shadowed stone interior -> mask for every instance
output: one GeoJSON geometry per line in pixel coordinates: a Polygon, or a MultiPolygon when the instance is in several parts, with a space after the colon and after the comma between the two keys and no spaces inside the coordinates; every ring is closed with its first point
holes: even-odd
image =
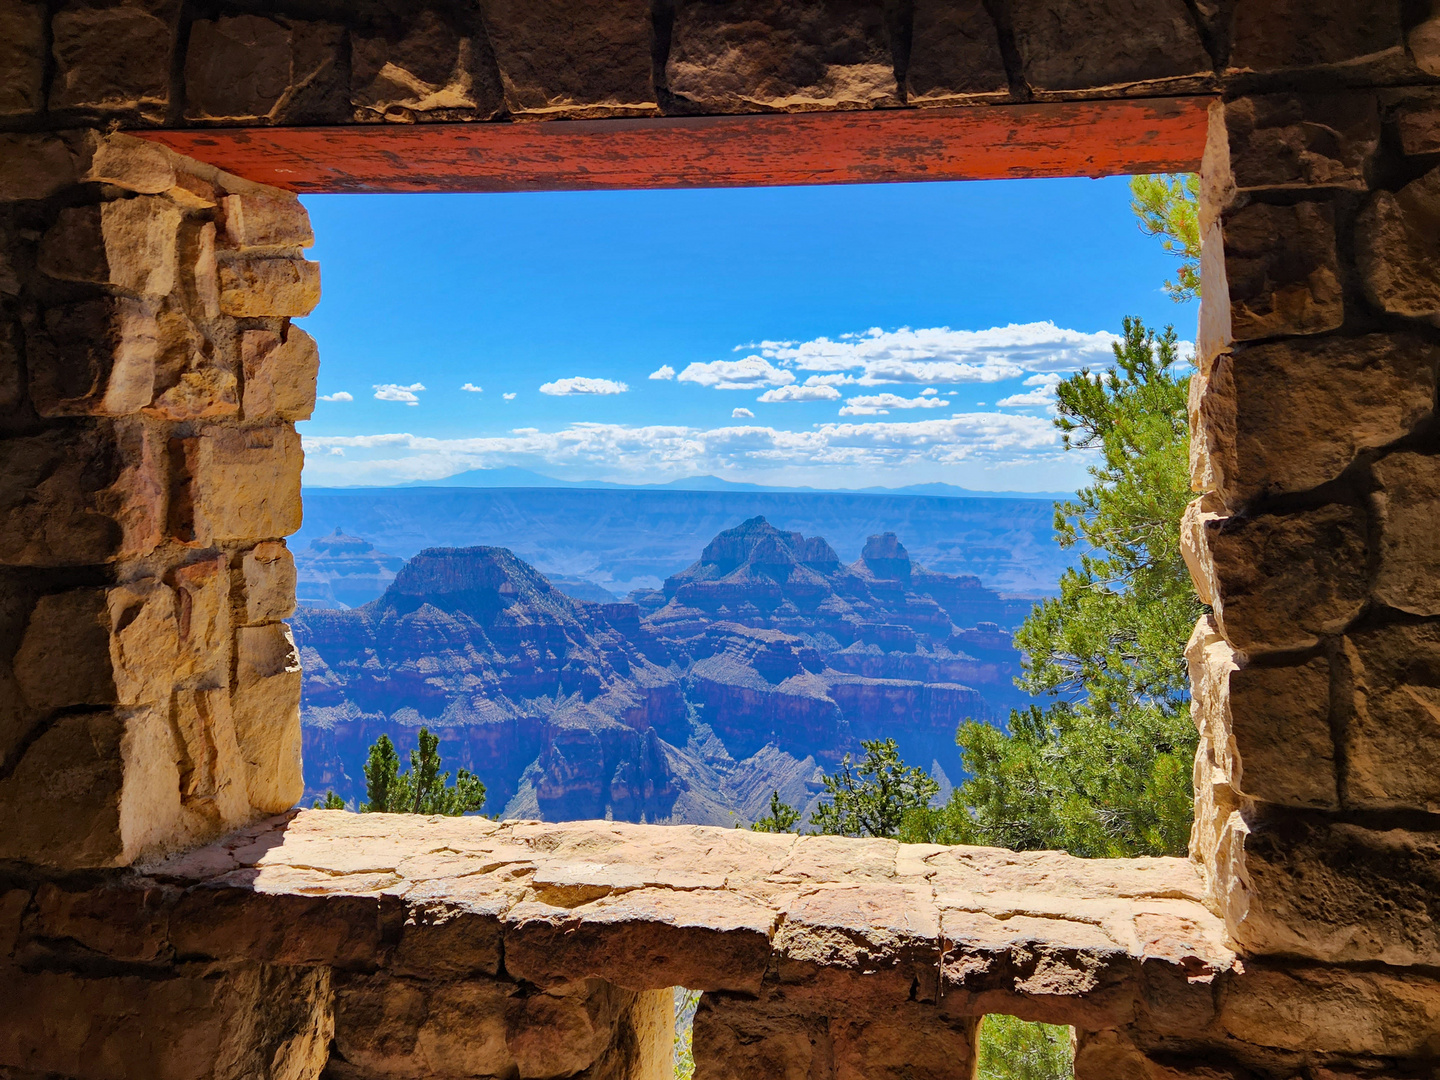
{"type": "Polygon", "coordinates": [[[0,830],[0,1074],[7,1078],[644,1078],[668,1075],[672,985],[703,989],[694,1039],[698,1078],[928,1078],[970,1075],[977,1017],[994,1011],[1074,1026],[1081,1080],[1351,1080],[1433,1076],[1440,1049],[1440,592],[1435,585],[1440,456],[1434,417],[1440,318],[1440,8],[1394,0],[1259,0],[1223,5],[1166,0],[742,0],[234,3],[0,0],[0,830]],[[1102,860],[677,827],[453,821],[288,811],[300,793],[298,660],[286,629],[296,578],[283,538],[300,524],[298,421],[313,408],[318,349],[292,322],[319,300],[310,225],[295,197],[170,153],[114,129],[291,125],[466,124],[687,115],[1086,101],[1179,93],[1213,94],[1202,174],[1203,303],[1190,405],[1194,502],[1182,525],[1183,548],[1208,614],[1188,644],[1199,749],[1190,860],[1102,860]]]}

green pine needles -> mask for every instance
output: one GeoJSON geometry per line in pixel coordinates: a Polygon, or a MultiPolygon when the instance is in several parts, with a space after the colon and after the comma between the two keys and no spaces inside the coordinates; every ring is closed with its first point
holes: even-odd
{"type": "MultiPolygon", "coordinates": [[[[358,807],[361,812],[375,812],[457,816],[481,810],[486,800],[486,788],[479,778],[464,768],[458,770],[454,784],[450,785],[450,773],[440,771],[439,737],[421,726],[418,736],[418,748],[410,753],[410,770],[400,772],[400,756],[389,737],[382,734],[371,747],[364,768],[367,786],[367,800],[358,807]]],[[[331,790],[324,799],[317,799],[313,806],[318,809],[346,809],[345,802],[331,790]]]]}

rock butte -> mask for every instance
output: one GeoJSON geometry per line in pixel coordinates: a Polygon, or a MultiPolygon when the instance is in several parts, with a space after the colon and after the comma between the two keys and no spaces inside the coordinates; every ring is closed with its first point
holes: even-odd
{"type": "Polygon", "coordinates": [[[698,1079],[925,1080],[971,1075],[977,1018],[992,1010],[1073,1024],[1079,1080],[1411,1080],[1434,1075],[1440,1036],[1440,776],[1435,388],[1440,354],[1440,13],[1396,0],[1262,0],[1216,5],[1170,0],[916,0],[912,3],[487,0],[405,5],[259,2],[228,10],[182,3],[0,0],[0,879],[0,1073],[13,1080],[443,1078],[659,1080],[669,1070],[670,984],[704,988],[694,1028],[698,1079]],[[289,811],[300,792],[299,661],[287,630],[296,574],[283,540],[301,521],[299,420],[312,408],[318,348],[293,322],[320,299],[311,227],[296,197],[256,176],[317,190],[408,190],[864,181],[1194,168],[1200,145],[1203,293],[1190,412],[1193,503],[1182,541],[1199,592],[1213,607],[1188,644],[1199,749],[1190,861],[1108,861],[596,823],[423,822],[289,811]]]}

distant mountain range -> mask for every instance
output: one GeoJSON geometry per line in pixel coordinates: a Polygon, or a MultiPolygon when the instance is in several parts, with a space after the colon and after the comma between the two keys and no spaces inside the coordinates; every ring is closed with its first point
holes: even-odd
{"type": "MultiPolygon", "coordinates": [[[[690,566],[627,603],[591,604],[572,598],[508,549],[491,546],[424,550],[400,568],[379,598],[354,610],[300,610],[292,621],[304,668],[302,711],[308,799],[333,789],[351,802],[364,796],[363,766],[368,746],[384,732],[406,756],[422,723],[439,733],[447,767],[471,768],[490,788],[488,811],[551,820],[594,818],[722,824],[750,821],[764,811],[772,789],[807,812],[817,802],[820,777],[867,738],[894,737],[909,761],[959,779],[954,730],[967,717],[994,721],[1027,700],[1011,683],[1020,666],[1008,632],[1029,611],[1029,602],[1008,600],[973,577],[941,574],[917,564],[893,532],[871,536],[848,565],[825,539],[779,528],[758,516],[717,534],[690,566]]],[[[344,536],[330,538],[318,555],[374,562],[373,554],[344,536]]]]}
{"type": "Polygon", "coordinates": [[[711,475],[692,476],[662,483],[646,484],[626,484],[594,480],[574,481],[559,479],[521,468],[507,467],[469,470],[440,479],[407,482],[393,486],[437,488],[461,487],[498,488],[561,488],[601,490],[768,492],[825,492],[845,494],[903,494],[959,497],[1037,499],[1057,500],[1071,497],[1074,493],[1056,492],[986,491],[969,489],[937,482],[891,487],[874,486],[856,489],[835,489],[777,486],[731,481],[711,475]]]}
{"type": "Polygon", "coordinates": [[[373,551],[404,560],[429,547],[499,546],[509,549],[556,582],[589,583],[616,595],[658,587],[666,578],[684,569],[712,537],[758,514],[784,530],[825,537],[848,561],[857,557],[868,536],[892,531],[903,537],[914,557],[937,572],[975,575],[987,586],[1005,593],[1033,597],[1054,593],[1061,573],[1074,561],[1077,552],[1062,550],[1053,539],[1054,500],[916,493],[817,492],[731,489],[695,491],[669,487],[626,488],[546,487],[306,488],[303,527],[291,541],[301,570],[302,598],[308,580],[319,598],[326,595],[318,575],[333,578],[341,571],[367,577],[364,590],[339,599],[350,605],[378,597],[386,582],[351,549],[307,553],[310,542],[331,543],[335,530],[373,545],[373,551]]]}

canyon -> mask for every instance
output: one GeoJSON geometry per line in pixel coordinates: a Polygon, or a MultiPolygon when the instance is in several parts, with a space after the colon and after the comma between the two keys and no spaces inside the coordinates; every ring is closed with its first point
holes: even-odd
{"type": "Polygon", "coordinates": [[[307,800],[332,790],[354,805],[364,798],[363,764],[370,744],[386,733],[406,755],[422,724],[439,734],[445,766],[476,772],[489,788],[488,812],[553,821],[585,818],[723,825],[748,823],[765,811],[772,790],[808,813],[818,801],[822,777],[869,738],[895,737],[907,761],[927,767],[947,782],[963,775],[953,734],[966,718],[995,722],[1028,699],[1012,685],[1020,664],[1008,632],[1029,612],[1030,601],[1006,598],[974,577],[939,574],[913,561],[895,533],[874,534],[848,565],[824,539],[776,528],[760,515],[714,537],[691,566],[625,601],[595,603],[573,596],[505,547],[427,548],[401,567],[379,598],[350,610],[302,608],[291,621],[304,671],[302,714],[307,800]]]}

